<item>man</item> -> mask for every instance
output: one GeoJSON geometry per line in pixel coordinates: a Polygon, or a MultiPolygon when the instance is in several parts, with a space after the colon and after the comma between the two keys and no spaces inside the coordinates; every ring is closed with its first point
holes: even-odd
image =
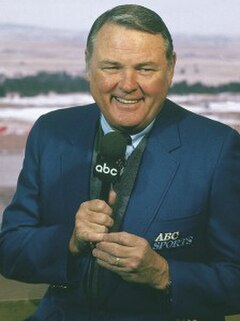
{"type": "Polygon", "coordinates": [[[240,285],[240,180],[240,139],[238,133],[224,125],[204,118],[183,109],[166,98],[172,80],[176,58],[168,29],[158,15],[146,8],[135,5],[123,5],[106,12],[96,20],[89,34],[86,52],[86,59],[91,92],[97,104],[53,112],[41,117],[34,126],[29,136],[23,168],[19,178],[17,190],[12,202],[4,214],[0,248],[1,262],[0,267],[3,275],[26,282],[51,284],[32,320],[70,321],[74,320],[155,321],[189,320],[222,321],[227,314],[239,313],[240,285]],[[115,131],[131,137],[126,148],[126,165],[120,180],[112,186],[107,199],[99,199],[101,183],[94,170],[100,146],[106,134],[115,131]]]}

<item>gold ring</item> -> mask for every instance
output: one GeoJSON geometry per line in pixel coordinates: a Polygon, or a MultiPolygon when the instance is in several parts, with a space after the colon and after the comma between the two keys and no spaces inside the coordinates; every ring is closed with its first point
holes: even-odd
{"type": "Polygon", "coordinates": [[[119,266],[120,260],[120,258],[118,257],[116,257],[115,262],[114,266],[115,264],[115,266],[119,266]]]}

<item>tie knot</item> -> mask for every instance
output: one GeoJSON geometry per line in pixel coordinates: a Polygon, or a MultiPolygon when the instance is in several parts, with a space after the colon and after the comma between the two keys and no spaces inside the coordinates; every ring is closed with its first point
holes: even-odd
{"type": "Polygon", "coordinates": [[[126,141],[126,145],[132,145],[132,139],[130,135],[123,133],[122,134],[124,137],[126,141]]]}

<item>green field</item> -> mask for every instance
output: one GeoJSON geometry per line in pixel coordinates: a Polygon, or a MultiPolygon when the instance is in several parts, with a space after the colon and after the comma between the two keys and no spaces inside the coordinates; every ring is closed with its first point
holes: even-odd
{"type": "Polygon", "coordinates": [[[3,321],[23,321],[35,311],[38,304],[39,300],[24,301],[20,300],[22,301],[14,301],[0,302],[0,320],[3,321]]]}
{"type": "Polygon", "coordinates": [[[11,280],[6,279],[0,276],[0,321],[23,321],[35,311],[38,304],[39,300],[43,295],[46,289],[46,285],[35,285],[18,282],[11,280]]]}

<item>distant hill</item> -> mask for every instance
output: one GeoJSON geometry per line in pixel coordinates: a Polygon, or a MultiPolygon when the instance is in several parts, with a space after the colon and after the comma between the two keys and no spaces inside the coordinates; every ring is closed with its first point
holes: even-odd
{"type": "Polygon", "coordinates": [[[56,40],[69,40],[67,41],[79,40],[85,42],[87,35],[87,31],[72,31],[61,29],[63,30],[57,29],[53,29],[42,27],[27,25],[12,24],[0,23],[0,35],[2,40],[18,39],[27,40],[37,40],[42,41],[51,40],[49,41],[56,40]]]}
{"type": "Polygon", "coordinates": [[[80,74],[84,74],[85,67],[84,58],[84,51],[86,39],[86,32],[76,32],[61,30],[56,30],[52,29],[18,25],[0,24],[0,74],[2,74],[9,77],[18,75],[23,76],[35,74],[42,71],[50,72],[66,72],[77,75],[80,74]]]}
{"type": "MultiPolygon", "coordinates": [[[[43,71],[51,73],[62,72],[66,72],[74,76],[79,75],[84,76],[85,72],[84,54],[87,32],[81,31],[71,31],[43,28],[31,26],[4,24],[0,24],[0,74],[10,77],[36,74],[43,71]]],[[[225,84],[231,82],[240,82],[240,61],[239,57],[240,47],[240,38],[236,38],[197,36],[173,35],[173,37],[178,58],[175,75],[175,82],[185,81],[189,83],[201,82],[208,85],[214,85],[225,84]]]]}

